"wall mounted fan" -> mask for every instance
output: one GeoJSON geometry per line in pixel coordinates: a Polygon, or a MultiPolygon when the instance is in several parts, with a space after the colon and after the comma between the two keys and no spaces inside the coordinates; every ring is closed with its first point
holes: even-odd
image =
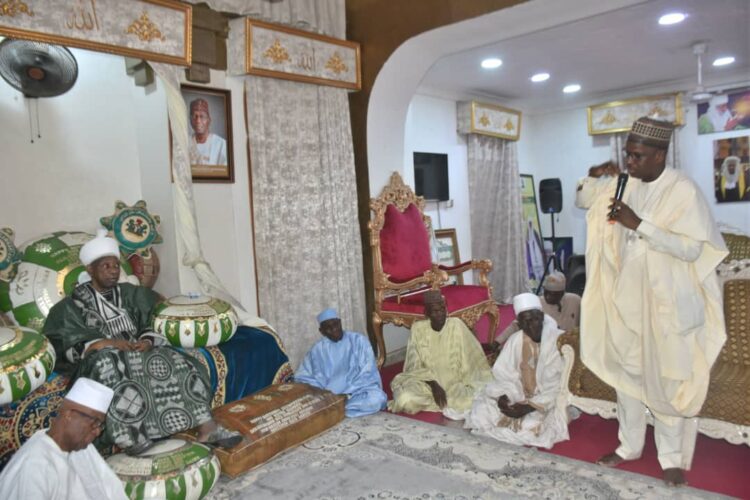
{"type": "Polygon", "coordinates": [[[0,76],[14,88],[21,92],[27,97],[51,97],[63,94],[73,87],[78,75],[78,66],[73,54],[65,47],[32,41],[12,39],[5,39],[0,44],[0,76]]]}

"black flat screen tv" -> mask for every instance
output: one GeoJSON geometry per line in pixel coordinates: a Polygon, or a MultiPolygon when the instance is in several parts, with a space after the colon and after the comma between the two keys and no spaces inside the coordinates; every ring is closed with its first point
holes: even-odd
{"type": "Polygon", "coordinates": [[[449,194],[448,169],[448,155],[437,153],[413,152],[415,188],[415,191],[418,196],[422,196],[427,200],[431,200],[446,201],[450,199],[449,194]]]}

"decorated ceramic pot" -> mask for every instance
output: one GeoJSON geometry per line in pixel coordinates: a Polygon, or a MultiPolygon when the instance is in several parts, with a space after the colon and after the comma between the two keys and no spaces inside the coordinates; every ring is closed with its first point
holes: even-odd
{"type": "MultiPolygon", "coordinates": [[[[0,310],[13,316],[18,324],[40,331],[52,306],[71,292],[76,285],[79,276],[85,269],[78,257],[81,246],[94,237],[90,234],[79,232],[55,232],[30,241],[21,249],[22,257],[12,282],[0,281],[0,310]]],[[[122,266],[120,280],[138,283],[137,278],[133,275],[130,265],[125,261],[121,261],[122,266]]]]}
{"type": "Polygon", "coordinates": [[[147,451],[137,456],[130,456],[124,453],[113,455],[107,459],[108,464],[124,484],[126,496],[132,500],[198,500],[203,498],[214,486],[220,475],[220,462],[211,449],[203,444],[177,439],[168,439],[157,443],[147,451]]]}
{"type": "Polygon", "coordinates": [[[235,333],[238,323],[238,317],[233,307],[226,301],[208,296],[184,296],[180,295],[168,299],[156,306],[153,327],[154,331],[164,335],[172,345],[189,348],[213,346],[229,340],[235,333]]]}
{"type": "Polygon", "coordinates": [[[34,331],[17,327],[0,327],[0,405],[20,400],[43,384],[55,366],[55,352],[53,347],[46,337],[34,331]]]}

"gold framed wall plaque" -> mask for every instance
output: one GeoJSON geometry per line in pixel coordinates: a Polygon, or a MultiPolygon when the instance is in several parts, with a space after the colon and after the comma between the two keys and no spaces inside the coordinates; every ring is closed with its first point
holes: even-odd
{"type": "Polygon", "coordinates": [[[60,1],[38,0],[0,0],[0,35],[12,38],[23,39],[139,58],[147,60],[186,66],[191,65],[192,47],[192,6],[175,0],[76,0],[60,1]]]}
{"type": "Polygon", "coordinates": [[[516,141],[520,138],[521,121],[522,113],[517,110],[497,105],[472,101],[462,102],[457,103],[458,123],[458,132],[464,134],[473,133],[486,135],[516,141]]]}
{"type": "Polygon", "coordinates": [[[357,90],[361,89],[360,43],[348,41],[246,18],[244,22],[244,50],[245,62],[244,73],[357,90]]]}
{"type": "Polygon", "coordinates": [[[634,121],[643,116],[649,116],[657,119],[671,122],[678,126],[684,123],[681,103],[679,94],[665,94],[610,102],[587,107],[588,134],[592,135],[605,134],[630,131],[634,121]]]}

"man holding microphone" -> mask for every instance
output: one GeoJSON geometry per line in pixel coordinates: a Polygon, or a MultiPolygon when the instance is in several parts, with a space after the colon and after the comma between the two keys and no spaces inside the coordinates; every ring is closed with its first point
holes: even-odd
{"type": "Polygon", "coordinates": [[[634,122],[623,151],[630,180],[617,182],[618,169],[610,163],[593,167],[577,187],[576,206],[587,209],[586,283],[581,312],[581,358],[588,368],[616,390],[620,446],[613,452],[600,458],[598,464],[615,467],[624,461],[639,459],[644,445],[647,407],[654,417],[655,439],[664,479],[670,485],[685,485],[684,471],[690,469],[697,431],[695,416],[700,411],[707,392],[710,370],[726,338],[721,294],[715,269],[728,253],[705,199],[693,181],[680,171],[664,166],[673,128],[671,123],[643,117],[634,122]]]}

